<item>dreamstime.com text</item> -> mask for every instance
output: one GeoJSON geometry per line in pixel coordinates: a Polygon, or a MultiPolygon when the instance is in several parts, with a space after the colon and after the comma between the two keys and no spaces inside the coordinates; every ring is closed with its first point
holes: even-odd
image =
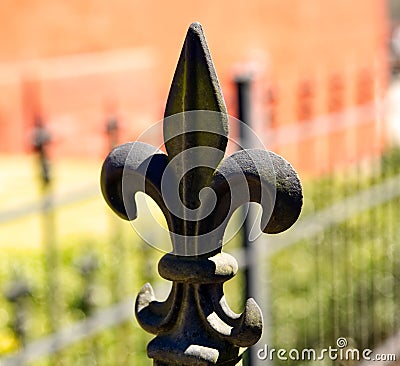
{"type": "Polygon", "coordinates": [[[277,359],[283,361],[289,360],[298,361],[315,361],[329,359],[333,361],[337,360],[341,361],[342,360],[358,361],[362,360],[373,361],[396,361],[396,354],[381,354],[375,353],[370,349],[367,348],[362,350],[354,348],[348,347],[347,338],[341,337],[337,339],[335,347],[331,346],[318,350],[311,348],[305,348],[300,350],[295,348],[287,350],[282,348],[279,349],[271,348],[267,345],[262,348],[258,349],[257,354],[258,359],[263,360],[272,360],[277,359]]]}

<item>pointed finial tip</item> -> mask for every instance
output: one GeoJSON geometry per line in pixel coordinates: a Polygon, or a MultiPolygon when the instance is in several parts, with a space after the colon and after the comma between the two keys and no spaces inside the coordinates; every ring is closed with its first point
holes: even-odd
{"type": "Polygon", "coordinates": [[[194,22],[190,25],[189,30],[190,31],[192,31],[198,33],[203,33],[203,31],[201,23],[197,22],[194,22]]]}

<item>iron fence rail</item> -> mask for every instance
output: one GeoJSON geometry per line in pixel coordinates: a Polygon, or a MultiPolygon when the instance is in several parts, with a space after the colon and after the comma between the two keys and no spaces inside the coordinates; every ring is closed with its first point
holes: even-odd
{"type": "Polygon", "coordinates": [[[90,184],[85,187],[82,187],[71,192],[66,193],[61,196],[51,194],[47,194],[33,202],[14,208],[6,210],[0,212],[0,225],[4,224],[33,215],[39,214],[43,211],[44,205],[49,202],[50,206],[45,207],[48,209],[52,209],[56,210],[64,206],[76,204],[80,202],[98,197],[100,197],[100,192],[97,184],[90,184]]]}

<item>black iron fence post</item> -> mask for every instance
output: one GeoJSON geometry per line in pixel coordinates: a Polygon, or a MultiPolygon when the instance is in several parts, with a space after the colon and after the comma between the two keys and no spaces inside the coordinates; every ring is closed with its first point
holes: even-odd
{"type": "MultiPolygon", "coordinates": [[[[246,132],[245,126],[251,126],[251,101],[250,97],[251,81],[251,77],[248,75],[243,75],[235,79],[237,94],[238,119],[243,123],[239,125],[240,142],[242,148],[248,148],[252,147],[251,141],[247,141],[251,138],[246,132]]],[[[242,231],[242,245],[244,252],[245,261],[246,265],[243,271],[244,271],[245,298],[255,297],[253,286],[254,282],[252,262],[252,256],[249,236],[250,232],[249,221],[247,215],[250,212],[251,208],[248,203],[246,207],[242,207],[243,220],[242,231]]],[[[253,363],[252,358],[253,358],[251,350],[248,350],[244,358],[244,366],[252,366],[253,363]]]]}
{"type": "MultiPolygon", "coordinates": [[[[247,140],[250,138],[246,132],[245,125],[250,126],[251,116],[250,98],[251,78],[248,76],[237,77],[235,81],[237,89],[238,103],[238,119],[244,124],[240,124],[240,140],[242,148],[250,148],[251,142],[247,140]]],[[[249,245],[249,223],[245,216],[242,228],[243,236],[243,246],[246,263],[251,263],[249,255],[250,248],[249,245]]],[[[253,297],[254,295],[252,287],[253,281],[251,266],[247,266],[244,270],[245,278],[245,294],[246,298],[253,297]]]]}
{"type": "Polygon", "coordinates": [[[294,169],[281,157],[268,151],[253,149],[241,150],[223,159],[228,139],[228,116],[222,94],[200,23],[193,23],[188,30],[169,94],[164,119],[164,135],[166,154],[153,146],[140,142],[128,143],[115,148],[104,161],[101,176],[101,186],[104,197],[109,206],[123,219],[135,220],[137,213],[134,197],[138,190],[150,195],[159,206],[166,218],[173,249],[160,260],[158,270],[162,277],[173,282],[171,292],[165,302],[156,301],[151,284],[144,285],[136,300],[135,311],[138,322],[147,331],[157,336],[148,344],[147,353],[156,366],[183,365],[235,365],[241,360],[241,349],[255,344],[261,336],[263,319],[260,309],[252,298],[247,300],[243,314],[236,314],[231,311],[224,297],[223,284],[237,273],[238,267],[236,260],[222,251],[224,233],[229,220],[236,209],[249,202],[257,202],[264,208],[260,228],[266,233],[278,233],[290,227],[297,219],[302,207],[302,192],[300,182],[294,169]]]}

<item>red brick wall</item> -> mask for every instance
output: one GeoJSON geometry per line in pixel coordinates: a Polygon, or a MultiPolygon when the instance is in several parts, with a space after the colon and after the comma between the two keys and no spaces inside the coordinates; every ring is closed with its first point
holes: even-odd
{"type": "MultiPolygon", "coordinates": [[[[363,72],[371,78],[373,90],[365,102],[370,102],[379,91],[385,88],[387,71],[386,58],[387,17],[384,2],[380,0],[313,0],[183,1],[173,0],[166,2],[123,0],[71,0],[64,2],[45,0],[3,0],[0,15],[1,32],[0,37],[0,152],[25,152],[29,134],[27,129],[33,109],[40,108],[55,137],[54,154],[67,154],[101,156],[105,152],[104,123],[107,109],[113,109],[122,119],[125,136],[131,138],[161,117],[169,87],[187,27],[193,21],[198,20],[203,24],[218,74],[222,82],[230,113],[235,114],[235,97],[231,82],[235,73],[243,69],[252,69],[255,75],[254,97],[255,105],[254,126],[262,133],[268,133],[266,127],[270,126],[268,92],[271,86],[276,93],[276,102],[273,106],[274,127],[295,124],[298,119],[328,114],[335,108],[344,109],[357,104],[358,75],[363,72]],[[132,59],[132,68],[127,61],[119,64],[120,52],[113,56],[111,50],[134,49],[138,56],[128,53],[127,60],[132,59]],[[306,83],[311,84],[312,94],[308,103],[300,90],[306,83]],[[342,79],[342,91],[338,92],[330,81],[335,78],[342,79]],[[38,102],[33,103],[27,95],[34,93],[38,102]],[[79,58],[64,56],[90,54],[79,58]],[[33,63],[29,60],[41,60],[33,63]]],[[[296,160],[299,150],[321,143],[322,138],[302,146],[296,144],[280,149],[288,158],[296,160]]],[[[301,162],[306,170],[313,169],[312,157],[306,162],[301,162]]],[[[344,141],[347,136],[338,134],[337,142],[344,141]]],[[[370,134],[374,131],[374,118],[371,118],[370,134]]]]}

